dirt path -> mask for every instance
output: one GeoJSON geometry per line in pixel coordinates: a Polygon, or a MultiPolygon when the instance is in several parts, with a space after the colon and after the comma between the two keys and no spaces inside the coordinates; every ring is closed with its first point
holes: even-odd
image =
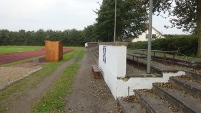
{"type": "Polygon", "coordinates": [[[92,64],[96,64],[89,51],[86,48],[85,53],[85,54],[82,61],[80,63],[81,67],[73,81],[72,92],[67,98],[67,103],[65,108],[66,112],[70,113],[117,113],[116,102],[113,97],[109,89],[105,83],[103,79],[94,79],[91,70],[91,66],[92,64]]]}
{"type": "Polygon", "coordinates": [[[64,71],[64,69],[73,63],[76,57],[76,54],[72,59],[64,63],[58,68],[49,76],[46,78],[34,88],[29,91],[25,94],[19,99],[17,101],[13,102],[12,106],[10,107],[6,113],[29,113],[30,110],[32,105],[36,102],[51,88],[53,83],[58,79],[60,74],[64,71]]]}

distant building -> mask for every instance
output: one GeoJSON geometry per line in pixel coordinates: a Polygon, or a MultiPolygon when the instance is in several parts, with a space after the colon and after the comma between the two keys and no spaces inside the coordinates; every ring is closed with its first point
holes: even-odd
{"type": "Polygon", "coordinates": [[[98,46],[98,42],[86,42],[85,45],[86,48],[90,48],[98,46]]]}
{"type": "MultiPolygon", "coordinates": [[[[136,38],[133,39],[132,42],[143,41],[148,41],[148,30],[147,30],[144,32],[136,38]]],[[[161,33],[153,27],[152,28],[152,40],[161,38],[165,38],[162,33],[161,33]]]]}

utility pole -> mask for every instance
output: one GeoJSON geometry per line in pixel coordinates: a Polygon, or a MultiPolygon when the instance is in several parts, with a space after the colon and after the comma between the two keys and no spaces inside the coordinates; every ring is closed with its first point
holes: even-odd
{"type": "Polygon", "coordinates": [[[152,12],[153,8],[153,0],[148,1],[150,2],[149,6],[150,4],[149,13],[149,28],[148,43],[147,58],[147,74],[150,74],[151,72],[151,46],[152,32],[152,14],[153,10],[152,12]]]}
{"type": "Polygon", "coordinates": [[[115,16],[114,21],[115,19],[114,24],[114,41],[113,39],[114,43],[116,39],[116,12],[117,4],[117,0],[115,0],[115,16]]]}

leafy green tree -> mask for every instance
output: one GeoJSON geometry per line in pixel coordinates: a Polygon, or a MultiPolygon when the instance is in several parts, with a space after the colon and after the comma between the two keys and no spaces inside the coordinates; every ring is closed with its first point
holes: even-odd
{"type": "Polygon", "coordinates": [[[9,31],[6,29],[4,29],[0,31],[0,45],[9,45],[10,41],[8,40],[10,40],[9,31]]]}
{"type": "Polygon", "coordinates": [[[36,45],[42,45],[40,46],[44,45],[44,41],[46,40],[47,35],[46,35],[44,30],[43,29],[39,29],[39,30],[35,32],[34,39],[33,39],[36,45]]]}
{"type": "MultiPolygon", "coordinates": [[[[168,15],[174,17],[169,21],[172,23],[172,27],[176,27],[180,29],[183,29],[183,31],[187,31],[197,33],[198,37],[198,47],[197,56],[200,57],[201,57],[201,0],[153,0],[154,2],[154,11],[159,13],[157,14],[159,14],[162,12],[170,14],[168,15]],[[195,31],[196,30],[198,31],[195,31]]],[[[148,0],[145,1],[148,3],[148,0]]]]}
{"type": "Polygon", "coordinates": [[[75,30],[77,29],[73,29],[69,31],[68,36],[70,42],[79,42],[81,37],[81,31],[75,30]]]}
{"type": "Polygon", "coordinates": [[[27,31],[25,37],[26,37],[25,41],[25,45],[34,45],[34,43],[33,39],[34,37],[33,38],[34,35],[34,31],[27,31]]]}
{"type": "Polygon", "coordinates": [[[98,41],[96,34],[96,26],[94,25],[90,25],[86,27],[85,27],[83,31],[82,30],[83,39],[84,37],[84,42],[87,42],[98,41]]]}
{"type": "Polygon", "coordinates": [[[63,33],[64,38],[62,39],[62,43],[64,44],[68,44],[66,43],[70,42],[68,34],[69,34],[70,30],[64,30],[63,33]]]}
{"type": "MultiPolygon", "coordinates": [[[[116,9],[117,14],[116,19],[117,19],[116,30],[116,34],[117,40],[125,40],[123,39],[133,38],[145,31],[146,27],[145,24],[147,20],[146,5],[143,5],[143,2],[140,0],[117,0],[117,11],[116,9]]],[[[114,27],[115,6],[115,0],[103,0],[102,5],[101,5],[99,10],[95,11],[98,16],[99,17],[95,20],[97,21],[96,26],[97,27],[96,31],[98,38],[102,41],[113,41],[114,27]]]]}
{"type": "Polygon", "coordinates": [[[26,33],[26,31],[24,30],[19,30],[19,34],[18,41],[19,42],[18,45],[27,45],[25,43],[27,42],[25,40],[28,38],[24,36],[27,36],[25,35],[26,33]]]}

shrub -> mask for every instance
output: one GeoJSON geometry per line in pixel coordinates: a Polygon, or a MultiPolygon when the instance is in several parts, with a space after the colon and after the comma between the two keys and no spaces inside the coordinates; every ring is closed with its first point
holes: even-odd
{"type": "MultiPolygon", "coordinates": [[[[179,36],[173,35],[167,35],[166,38],[153,40],[152,43],[152,50],[156,50],[173,51],[178,51],[183,54],[189,56],[195,56],[197,51],[198,43],[198,37],[194,35],[183,35],[179,36]]],[[[128,48],[135,49],[147,49],[147,41],[142,41],[144,42],[139,42],[129,43],[128,48]]]]}

